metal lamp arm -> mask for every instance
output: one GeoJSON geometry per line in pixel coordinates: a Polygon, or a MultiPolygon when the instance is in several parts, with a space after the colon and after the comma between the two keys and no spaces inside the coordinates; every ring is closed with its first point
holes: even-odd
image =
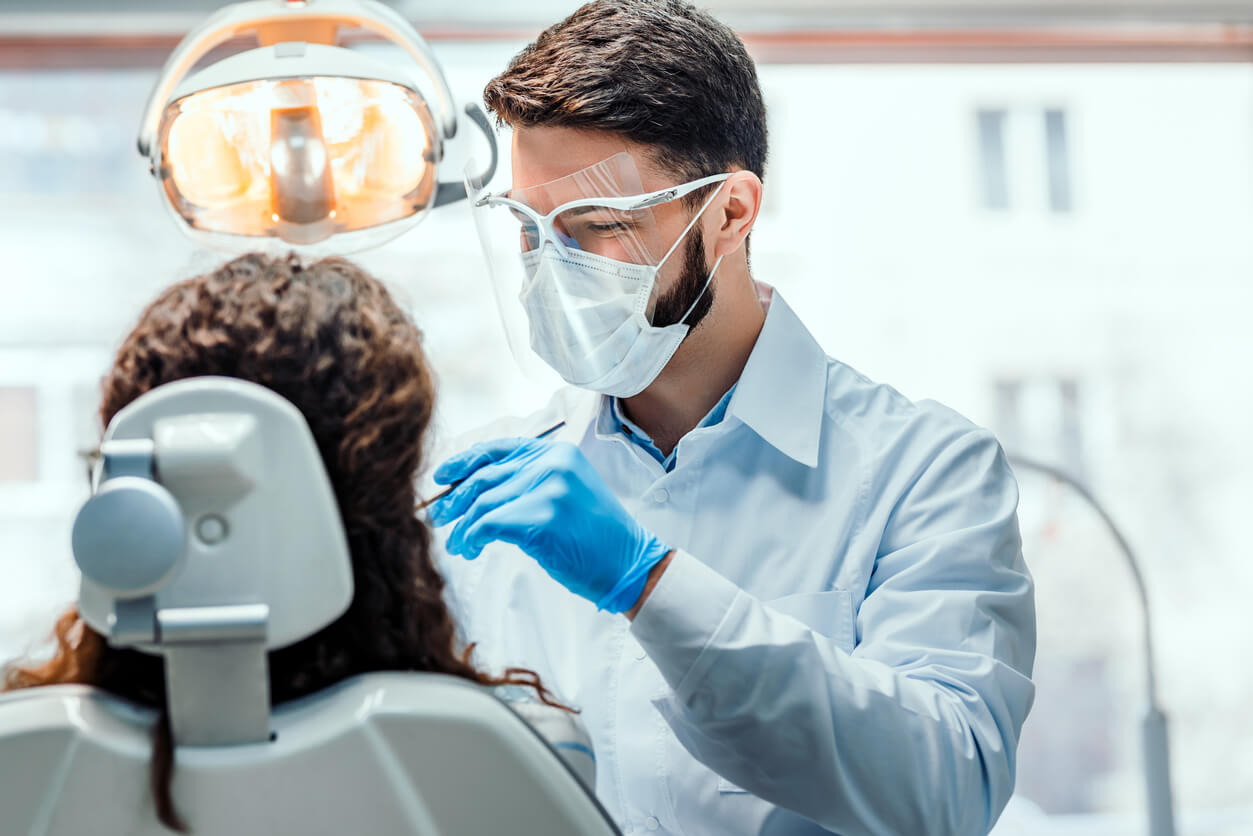
{"type": "Polygon", "coordinates": [[[1148,700],[1151,706],[1157,705],[1157,692],[1149,602],[1145,583],[1137,560],[1128,542],[1103,506],[1080,481],[1060,468],[1020,455],[1012,454],[1008,457],[1012,465],[1041,473],[1067,485],[1081,496],[1098,515],[1116,543],[1131,574],[1144,615],[1144,646],[1146,665],[1145,675],[1148,700]]]}
{"type": "MultiPolygon", "coordinates": [[[[498,149],[495,134],[486,115],[478,105],[472,103],[465,106],[465,113],[482,131],[489,145],[490,153],[489,161],[484,171],[476,177],[480,183],[488,183],[494,175],[498,164],[498,149]]],[[[467,194],[464,180],[439,182],[431,207],[435,208],[467,198],[467,194]]]]}
{"type": "Polygon", "coordinates": [[[1026,457],[1012,454],[1007,457],[1013,466],[1042,473],[1067,485],[1080,495],[1099,516],[1117,544],[1131,573],[1144,614],[1144,644],[1146,689],[1148,705],[1141,726],[1142,752],[1150,836],[1175,836],[1175,828],[1170,768],[1169,746],[1166,716],[1158,704],[1150,612],[1147,590],[1139,564],[1128,542],[1103,506],[1080,481],[1060,468],[1026,457]]]}

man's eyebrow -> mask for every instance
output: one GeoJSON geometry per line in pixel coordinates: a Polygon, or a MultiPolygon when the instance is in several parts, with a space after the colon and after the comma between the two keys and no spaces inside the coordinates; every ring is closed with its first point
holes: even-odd
{"type": "Polygon", "coordinates": [[[566,210],[560,213],[561,216],[572,215],[582,215],[592,212],[603,211],[611,213],[621,222],[629,222],[633,219],[630,211],[626,210],[594,205],[586,205],[566,210]]]}

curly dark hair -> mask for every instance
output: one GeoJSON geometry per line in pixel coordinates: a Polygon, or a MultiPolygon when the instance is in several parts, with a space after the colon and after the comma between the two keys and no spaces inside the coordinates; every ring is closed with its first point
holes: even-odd
{"type": "MultiPolygon", "coordinates": [[[[105,427],[124,406],[165,383],[205,375],[231,376],[263,385],[295,404],[309,424],[335,492],[351,553],[355,595],[346,613],[314,635],[269,654],[270,692],[274,704],[303,696],[359,673],[384,670],[441,672],[486,685],[513,684],[533,687],[544,702],[556,705],[533,671],[511,668],[498,678],[478,671],[469,659],[474,645],[458,650],[454,623],[443,599],[444,581],[431,559],[429,526],[416,514],[415,480],[424,457],[423,438],[432,414],[434,387],[421,344],[421,334],[380,282],[344,258],[327,258],[305,266],[295,255],[280,259],[253,253],[234,259],[215,271],[171,285],[149,305],[122,345],[104,382],[100,416],[105,427]]],[[[170,829],[186,831],[170,794],[174,758],[165,693],[162,657],[111,647],[71,609],[58,620],[54,633],[56,653],[48,663],[8,668],[2,690],[71,682],[90,684],[161,711],[155,730],[151,780],[158,817],[170,829]]]]}

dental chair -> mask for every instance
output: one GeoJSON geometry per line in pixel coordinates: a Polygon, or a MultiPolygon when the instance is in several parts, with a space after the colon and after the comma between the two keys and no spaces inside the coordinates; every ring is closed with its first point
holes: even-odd
{"type": "MultiPolygon", "coordinates": [[[[173,797],[193,834],[617,834],[617,830],[585,785],[532,727],[488,689],[449,675],[387,672],[358,676],[296,701],[270,708],[267,653],[313,634],[343,614],[354,594],[348,548],[334,496],[311,434],[299,411],[269,389],[227,378],[198,378],[162,386],[125,408],[112,422],[101,446],[94,491],[75,522],[72,546],[82,573],[79,607],[84,620],[113,644],[164,656],[170,720],[176,748],[173,797]]],[[[0,831],[6,834],[162,834],[148,784],[155,712],[87,686],[67,685],[0,693],[0,831]]]]}

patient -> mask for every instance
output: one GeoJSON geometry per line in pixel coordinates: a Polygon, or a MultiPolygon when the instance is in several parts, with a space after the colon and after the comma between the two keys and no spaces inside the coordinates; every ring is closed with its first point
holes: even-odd
{"type": "MultiPolygon", "coordinates": [[[[174,284],[149,306],[122,345],[104,382],[100,416],[106,427],[119,410],[154,388],[184,378],[208,375],[235,376],[267,387],[293,403],[308,421],[335,492],[351,553],[355,590],[349,610],[319,633],[269,654],[272,701],[277,703],[307,695],[355,674],[373,671],[428,671],[456,675],[484,685],[526,686],[540,701],[556,706],[534,672],[511,668],[498,678],[477,670],[469,659],[472,646],[459,651],[453,622],[443,599],[444,581],[432,563],[428,525],[416,515],[415,479],[423,462],[425,432],[432,415],[434,393],[418,330],[378,281],[345,259],[328,258],[305,266],[294,255],[282,260],[254,254],[237,258],[213,272],[174,284]]],[[[56,652],[49,662],[7,668],[0,690],[83,682],[159,710],[150,780],[159,818],[169,829],[186,830],[171,797],[173,756],[161,657],[112,647],[71,609],[55,625],[56,652]]]]}

